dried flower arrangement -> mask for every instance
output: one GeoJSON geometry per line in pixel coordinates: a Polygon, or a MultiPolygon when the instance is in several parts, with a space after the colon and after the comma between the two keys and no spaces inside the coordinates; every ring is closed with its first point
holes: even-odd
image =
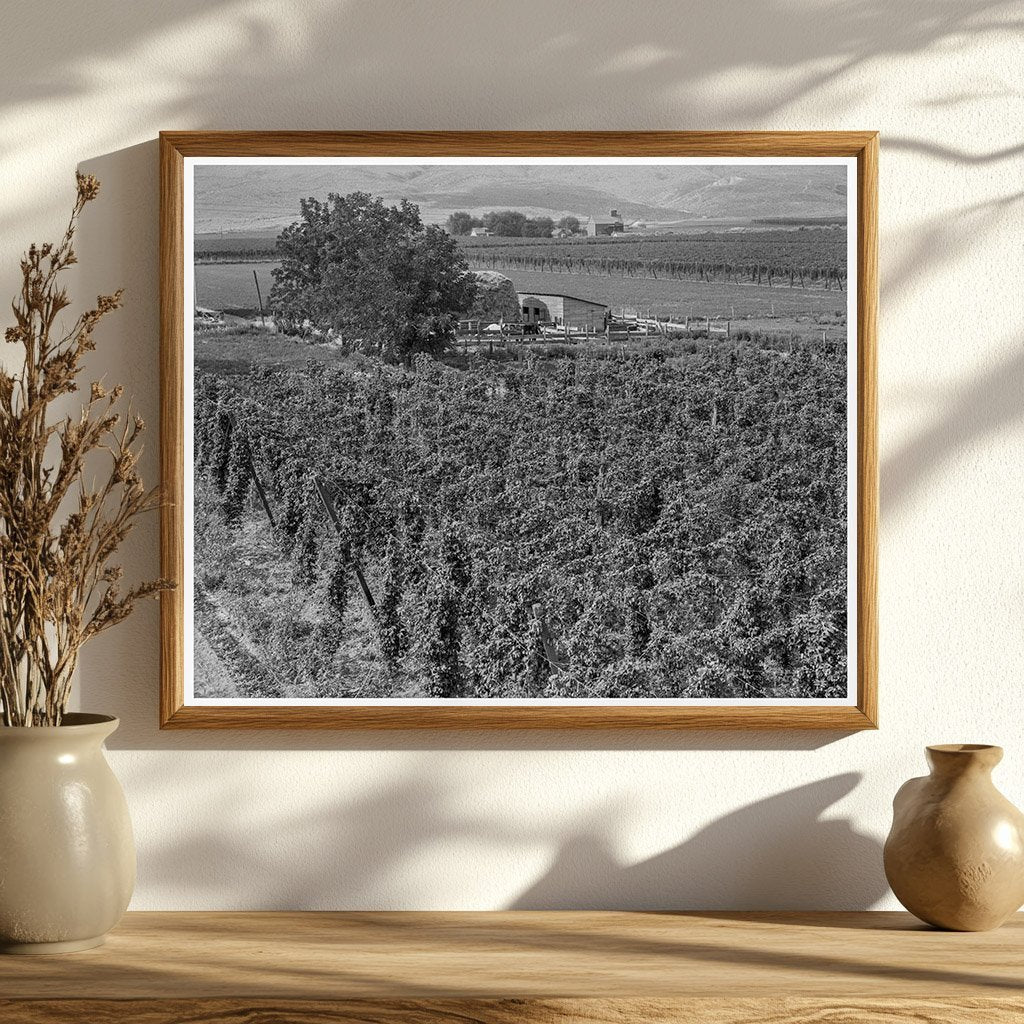
{"type": "Polygon", "coordinates": [[[80,414],[48,422],[53,402],[80,389],[77,381],[85,354],[95,349],[93,333],[100,320],[121,305],[122,291],[97,298],[96,307],[81,314],[67,331],[56,321],[71,302],[58,276],[77,261],[73,246],[79,215],[100,189],[94,176],[77,173],[77,197],[66,232],[59,244],[32,245],[21,262],[22,286],[12,305],[16,325],[6,329],[6,342],[24,347],[22,370],[14,375],[0,369],[0,696],[3,726],[59,725],[69,701],[74,670],[83,643],[130,615],[136,601],[171,586],[162,578],[121,591],[122,568],[109,562],[139,516],[159,505],[158,489],[146,491],[137,470],[144,421],[129,408],[124,416],[113,410],[124,392],[120,384],[108,391],[100,381],[91,382],[89,397],[80,414]],[[109,475],[102,485],[84,480],[89,456],[110,459],[109,475]]]}

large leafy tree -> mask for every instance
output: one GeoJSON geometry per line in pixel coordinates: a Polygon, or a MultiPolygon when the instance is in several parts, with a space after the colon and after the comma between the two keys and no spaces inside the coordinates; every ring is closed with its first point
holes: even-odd
{"type": "Polygon", "coordinates": [[[551,237],[554,229],[554,221],[549,217],[529,218],[519,211],[504,210],[484,213],[483,224],[493,235],[505,237],[551,237]]]}
{"type": "Polygon", "coordinates": [[[459,316],[469,308],[475,296],[475,281],[454,240],[439,226],[422,224],[418,207],[406,201],[390,207],[368,193],[355,192],[345,196],[330,194],[324,202],[311,198],[300,201],[301,219],[283,231],[276,242],[281,264],[273,273],[275,282],[268,301],[280,327],[289,332],[315,331],[341,341],[346,347],[376,355],[389,362],[409,361],[419,351],[438,355],[450,344],[459,316]]]}
{"type": "Polygon", "coordinates": [[[529,237],[542,237],[551,238],[554,228],[554,221],[549,217],[540,217],[528,219],[524,227],[524,236],[529,237]]]}
{"type": "Polygon", "coordinates": [[[446,223],[446,228],[449,234],[459,236],[469,235],[474,225],[474,219],[467,211],[456,211],[449,216],[446,223]]]}
{"type": "Polygon", "coordinates": [[[527,217],[521,212],[510,210],[491,211],[483,215],[484,226],[494,235],[505,237],[523,237],[527,222],[527,217]]]}

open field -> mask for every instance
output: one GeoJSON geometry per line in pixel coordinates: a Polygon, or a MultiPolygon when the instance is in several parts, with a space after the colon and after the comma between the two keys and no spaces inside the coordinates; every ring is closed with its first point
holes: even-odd
{"type": "Polygon", "coordinates": [[[697,237],[667,236],[578,237],[569,239],[527,239],[473,238],[460,240],[461,249],[472,267],[509,273],[523,271],[713,283],[784,287],[841,292],[846,278],[846,231],[837,229],[800,232],[770,232],[732,235],[710,234],[697,237]]]}
{"type": "Polygon", "coordinates": [[[252,365],[264,365],[302,367],[310,359],[327,363],[336,362],[344,358],[338,350],[322,345],[315,346],[302,343],[284,335],[264,332],[254,327],[221,329],[198,328],[195,333],[194,360],[197,371],[211,372],[229,376],[248,372],[252,365]]]}
{"type": "MultiPolygon", "coordinates": [[[[720,282],[701,282],[580,274],[567,274],[517,270],[507,272],[518,290],[545,294],[562,293],[606,304],[616,311],[623,307],[654,316],[730,317],[736,319],[771,316],[792,318],[828,314],[846,315],[846,293],[819,289],[777,288],[720,282]]],[[[256,310],[257,302],[253,271],[257,273],[265,304],[273,283],[271,272],[276,263],[215,263],[195,265],[196,305],[206,308],[256,310]]],[[[778,329],[787,330],[789,325],[779,324],[778,329]]]]}
{"type": "MultiPolygon", "coordinates": [[[[747,284],[841,291],[846,277],[846,229],[800,231],[778,231],[731,235],[727,234],[648,236],[641,235],[559,238],[512,238],[486,237],[457,239],[466,259],[473,268],[512,272],[524,271],[687,281],[747,284]]],[[[196,265],[274,263],[274,249],[269,246],[258,247],[256,239],[238,239],[235,246],[213,251],[196,244],[196,265]],[[255,248],[244,248],[245,241],[254,244],[255,248]]]]}
{"type": "Polygon", "coordinates": [[[253,263],[226,263],[196,264],[195,269],[195,298],[197,306],[218,310],[232,309],[253,310],[259,309],[253,276],[255,270],[265,304],[274,282],[270,272],[280,264],[274,262],[253,263]]]}
{"type": "Polygon", "coordinates": [[[704,317],[794,316],[800,314],[846,314],[846,293],[818,289],[776,288],[719,282],[682,281],[580,274],[557,274],[519,270],[506,272],[519,291],[547,294],[566,294],[607,304],[615,311],[623,308],[654,316],[704,317]]]}

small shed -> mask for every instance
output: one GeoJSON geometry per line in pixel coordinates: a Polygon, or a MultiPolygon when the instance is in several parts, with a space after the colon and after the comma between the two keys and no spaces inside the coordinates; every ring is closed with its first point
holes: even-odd
{"type": "Polygon", "coordinates": [[[561,326],[576,330],[603,331],[609,308],[606,304],[573,296],[558,294],[517,292],[524,324],[534,326],[561,326]]]}

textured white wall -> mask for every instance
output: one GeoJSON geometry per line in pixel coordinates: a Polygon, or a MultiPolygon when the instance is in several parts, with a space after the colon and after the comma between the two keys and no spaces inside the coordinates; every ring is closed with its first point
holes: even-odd
{"type": "MultiPolygon", "coordinates": [[[[876,129],[882,131],[880,392],[882,461],[880,732],[853,736],[760,734],[727,735],[162,733],[157,730],[157,608],[148,607],[88,650],[82,668],[82,706],[122,716],[109,756],[130,797],[140,849],[136,908],[418,908],[583,907],[856,908],[893,906],[879,863],[893,791],[902,780],[921,771],[927,741],[1001,742],[1009,752],[998,780],[1009,797],[1024,805],[1024,471],[1024,310],[1022,304],[1021,4],[994,0],[762,0],[458,2],[287,0],[97,0],[83,6],[44,0],[6,0],[0,42],[0,296],[13,293],[17,256],[29,241],[55,237],[71,198],[76,164],[102,178],[105,192],[83,221],[78,298],[126,285],[128,306],[103,331],[95,369],[125,382],[154,426],[158,408],[156,132],[163,128],[876,129]]],[[[133,538],[128,566],[142,575],[158,570],[155,521],[133,538]]],[[[155,481],[153,450],[144,466],[155,481]]]]}

